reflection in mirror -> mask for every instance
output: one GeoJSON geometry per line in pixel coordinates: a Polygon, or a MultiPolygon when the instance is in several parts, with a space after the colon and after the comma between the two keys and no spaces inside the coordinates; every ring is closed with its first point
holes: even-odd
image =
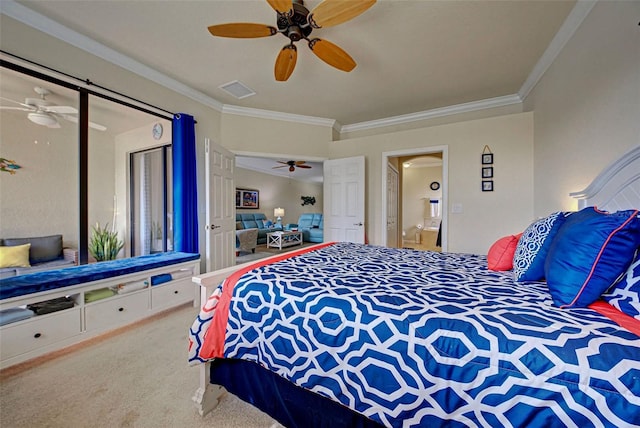
{"type": "MultiPolygon", "coordinates": [[[[45,244],[44,262],[78,264],[78,249],[86,252],[87,248],[79,249],[81,216],[79,130],[79,94],[76,90],[5,68],[0,66],[0,157],[4,166],[0,172],[0,245],[17,245],[12,239],[51,237],[45,244]]],[[[131,189],[130,153],[165,147],[166,162],[162,174],[170,178],[171,121],[101,97],[91,93],[89,100],[87,203],[86,222],[90,239],[93,225],[107,226],[125,243],[117,258],[132,256],[131,196],[136,191],[131,189]],[[163,126],[164,135],[153,134],[153,127],[159,123],[163,126]]],[[[171,192],[165,176],[154,176],[153,188],[163,188],[162,210],[154,213],[153,221],[162,225],[163,241],[162,250],[171,249],[171,192]]],[[[24,267],[0,268],[1,278],[29,272],[28,265],[42,262],[31,257],[31,263],[25,260],[24,267]]],[[[154,251],[160,248],[156,241],[154,251]]]]}
{"type": "Polygon", "coordinates": [[[31,247],[28,260],[20,260],[13,263],[20,266],[4,266],[0,268],[0,274],[3,278],[47,268],[56,268],[75,263],[73,250],[78,246],[79,201],[78,184],[78,129],[77,124],[78,92],[4,68],[0,68],[0,159],[14,162],[19,168],[0,172],[0,244],[11,246],[26,238],[31,247]],[[64,248],[69,248],[70,260],[65,258],[64,248]]]}

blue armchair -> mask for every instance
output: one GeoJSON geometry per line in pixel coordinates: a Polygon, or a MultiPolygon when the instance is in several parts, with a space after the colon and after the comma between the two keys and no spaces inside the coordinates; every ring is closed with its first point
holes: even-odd
{"type": "Polygon", "coordinates": [[[323,234],[323,213],[306,213],[299,216],[298,223],[291,224],[287,224],[286,230],[298,229],[297,230],[303,233],[303,242],[320,243],[324,241],[323,234]]]}

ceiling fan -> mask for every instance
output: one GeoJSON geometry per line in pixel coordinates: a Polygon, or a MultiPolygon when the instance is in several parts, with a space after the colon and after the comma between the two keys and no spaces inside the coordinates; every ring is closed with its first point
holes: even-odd
{"type": "Polygon", "coordinates": [[[307,162],[305,161],[295,161],[291,160],[286,162],[282,161],[276,161],[279,163],[284,165],[272,167],[274,168],[273,169],[288,167],[290,172],[294,172],[296,168],[301,168],[308,169],[312,168],[311,166],[304,164],[307,162]]]}
{"type": "Polygon", "coordinates": [[[356,65],[355,61],[342,49],[329,41],[318,38],[308,38],[314,29],[334,26],[352,19],[361,14],[373,5],[377,0],[324,0],[310,12],[304,5],[302,0],[266,0],[277,13],[277,28],[265,24],[245,23],[232,23],[213,25],[208,27],[209,32],[214,36],[237,38],[249,38],[268,37],[280,33],[289,39],[289,43],[283,47],[276,59],[274,74],[277,81],[286,81],[290,76],[295,68],[297,57],[297,49],[294,43],[302,39],[306,40],[311,51],[322,60],[328,64],[340,70],[347,72],[351,71],[356,65]]]}
{"type": "MultiPolygon", "coordinates": [[[[56,105],[45,99],[51,93],[48,89],[36,86],[34,90],[39,96],[39,98],[25,98],[24,103],[3,97],[0,99],[20,105],[20,107],[8,106],[0,105],[0,109],[5,110],[16,110],[28,112],[27,117],[33,123],[51,128],[61,128],[58,117],[77,124],[78,120],[78,111],[75,107],[69,106],[62,106],[56,105]]],[[[106,131],[106,127],[97,123],[89,122],[89,126],[94,129],[101,131],[106,131]]]]}

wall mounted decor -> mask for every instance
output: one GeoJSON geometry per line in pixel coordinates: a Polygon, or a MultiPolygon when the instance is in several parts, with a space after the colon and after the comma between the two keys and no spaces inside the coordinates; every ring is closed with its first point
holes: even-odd
{"type": "Polygon", "coordinates": [[[15,174],[17,170],[21,168],[21,166],[15,163],[15,161],[0,157],[0,171],[7,172],[11,174],[15,174]]]}
{"type": "Polygon", "coordinates": [[[493,191],[494,189],[492,180],[483,180],[482,183],[482,191],[484,192],[493,191]]]}
{"type": "Polygon", "coordinates": [[[482,177],[483,179],[488,178],[493,178],[493,167],[483,167],[482,170],[482,177]]]}
{"type": "Polygon", "coordinates": [[[244,189],[236,188],[236,208],[249,209],[259,209],[259,191],[251,189],[244,189]]]}
{"type": "Polygon", "coordinates": [[[481,157],[481,162],[482,166],[481,171],[481,175],[482,179],[481,184],[481,188],[483,192],[490,192],[494,190],[493,180],[486,180],[494,177],[494,172],[493,163],[494,159],[493,154],[490,149],[488,145],[485,145],[482,152],[481,157]]]}
{"type": "Polygon", "coordinates": [[[315,197],[311,196],[301,196],[301,198],[303,202],[301,205],[301,206],[310,205],[315,205],[316,200],[315,197]]]}

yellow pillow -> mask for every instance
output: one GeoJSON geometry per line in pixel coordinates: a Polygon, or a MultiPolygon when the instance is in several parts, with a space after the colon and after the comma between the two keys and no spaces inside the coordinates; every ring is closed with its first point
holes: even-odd
{"type": "Polygon", "coordinates": [[[30,267],[29,258],[29,252],[31,243],[14,246],[0,246],[0,268],[17,267],[30,267]]]}

